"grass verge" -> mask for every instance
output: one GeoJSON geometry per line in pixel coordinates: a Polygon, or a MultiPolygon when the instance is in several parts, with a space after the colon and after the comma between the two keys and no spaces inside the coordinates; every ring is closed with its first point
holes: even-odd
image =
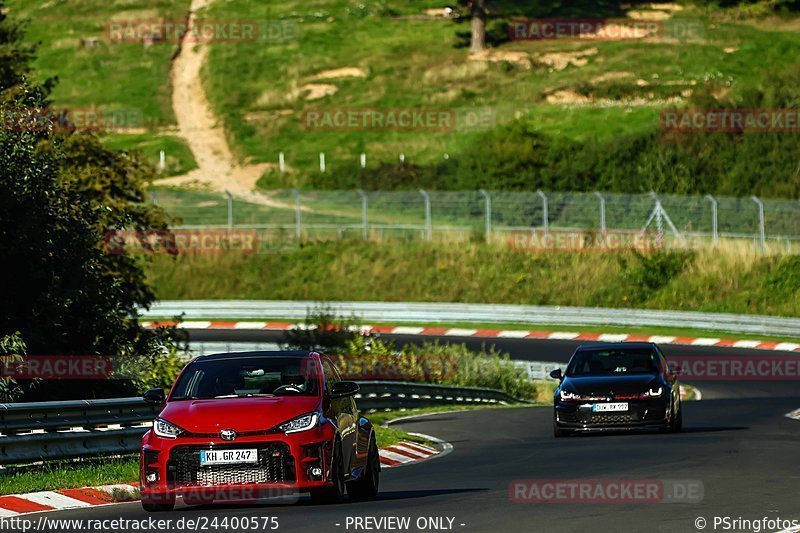
{"type": "Polygon", "coordinates": [[[278,300],[495,303],[679,310],[789,316],[800,316],[800,256],[782,255],[761,256],[749,249],[712,249],[643,255],[626,252],[615,254],[583,253],[524,253],[499,244],[463,243],[392,242],[378,243],[346,240],[335,242],[311,242],[285,252],[272,254],[156,257],[147,265],[149,281],[159,299],[257,299],[278,300]]]}
{"type": "Polygon", "coordinates": [[[25,467],[11,467],[0,472],[0,495],[19,494],[41,491],[84,487],[129,482],[138,480],[139,459],[138,455],[128,455],[120,457],[75,461],[52,461],[37,465],[25,467]]]}

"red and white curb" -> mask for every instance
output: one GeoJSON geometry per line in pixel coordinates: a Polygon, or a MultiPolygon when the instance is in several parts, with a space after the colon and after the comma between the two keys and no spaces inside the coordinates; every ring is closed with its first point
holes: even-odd
{"type": "Polygon", "coordinates": [[[437,449],[418,443],[403,441],[402,442],[383,448],[379,452],[381,463],[383,468],[388,468],[429,459],[441,452],[437,449]]]}
{"type": "MultiPolygon", "coordinates": [[[[652,342],[660,344],[669,344],[754,349],[793,352],[800,352],[800,343],[752,340],[735,340],[715,338],[700,338],[658,335],[645,335],[605,333],[555,332],[542,331],[500,330],[398,326],[375,326],[365,325],[351,328],[366,333],[376,333],[429,336],[523,339],[594,341],[601,342],[652,342]]],[[[204,321],[162,321],[158,322],[142,322],[143,327],[151,328],[175,326],[182,329],[223,330],[258,330],[281,331],[307,327],[306,325],[286,322],[254,322],[250,321],[236,322],[204,321]]]]}
{"type": "Polygon", "coordinates": [[[117,484],[89,488],[69,489],[54,491],[45,491],[18,495],[0,496],[0,518],[6,518],[28,513],[89,507],[117,503],[122,500],[138,500],[138,484],[117,484]]]}

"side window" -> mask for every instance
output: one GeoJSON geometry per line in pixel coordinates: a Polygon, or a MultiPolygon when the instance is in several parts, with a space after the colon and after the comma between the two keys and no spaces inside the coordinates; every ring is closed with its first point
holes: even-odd
{"type": "Polygon", "coordinates": [[[326,388],[329,393],[332,390],[333,384],[337,382],[338,378],[334,368],[332,364],[327,360],[323,360],[323,368],[325,383],[326,388]]]}
{"type": "Polygon", "coordinates": [[[665,372],[669,373],[670,370],[665,357],[662,351],[656,346],[655,351],[658,357],[659,362],[662,368],[665,372]]]}

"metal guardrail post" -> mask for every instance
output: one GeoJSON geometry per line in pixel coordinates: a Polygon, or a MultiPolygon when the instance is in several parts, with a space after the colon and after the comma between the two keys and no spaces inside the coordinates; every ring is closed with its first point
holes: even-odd
{"type": "Polygon", "coordinates": [[[227,199],[227,207],[228,225],[228,229],[231,230],[233,229],[233,198],[231,193],[226,189],[225,192],[227,199]]]}
{"type": "Polygon", "coordinates": [[[711,203],[712,207],[712,232],[714,245],[718,247],[720,240],[719,241],[718,223],[718,202],[712,195],[708,194],[705,198],[711,203]]]}
{"type": "Polygon", "coordinates": [[[758,205],[759,213],[759,228],[761,248],[762,253],[766,253],[766,243],[765,222],[764,203],[756,196],[752,196],[751,199],[758,205]]]}
{"type": "Polygon", "coordinates": [[[421,189],[419,191],[423,197],[425,202],[426,231],[426,239],[431,242],[432,239],[432,224],[431,207],[430,196],[425,190],[421,189]]]}
{"type": "Polygon", "coordinates": [[[484,189],[480,189],[480,193],[483,197],[485,201],[485,236],[487,244],[491,243],[492,227],[492,207],[491,198],[488,192],[484,189]]]}
{"type": "Polygon", "coordinates": [[[299,242],[301,238],[302,232],[302,217],[301,204],[300,193],[296,188],[291,190],[295,200],[295,236],[297,241],[299,242]]]}
{"type": "Polygon", "coordinates": [[[605,199],[601,193],[595,190],[594,195],[599,199],[600,219],[600,223],[601,231],[604,236],[607,234],[606,215],[606,203],[605,199]]]}
{"type": "Polygon", "coordinates": [[[362,189],[358,189],[357,191],[361,198],[362,222],[362,234],[363,240],[368,240],[368,201],[366,193],[362,189]]]}
{"type": "Polygon", "coordinates": [[[546,238],[549,233],[549,212],[548,199],[545,193],[540,190],[535,191],[542,200],[543,208],[543,227],[546,238]]]}

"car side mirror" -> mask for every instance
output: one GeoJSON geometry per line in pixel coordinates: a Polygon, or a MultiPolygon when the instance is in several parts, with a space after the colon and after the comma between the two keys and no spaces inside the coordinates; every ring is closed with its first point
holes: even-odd
{"type": "Polygon", "coordinates": [[[143,398],[145,402],[151,404],[160,405],[164,403],[166,399],[165,392],[163,388],[155,388],[151,389],[144,393],[143,398]]]}
{"type": "Polygon", "coordinates": [[[360,388],[356,382],[350,381],[339,381],[334,384],[330,392],[330,396],[332,399],[336,399],[353,396],[359,392],[360,388]]]}
{"type": "Polygon", "coordinates": [[[559,380],[559,381],[563,379],[562,369],[558,368],[550,372],[550,374],[549,374],[551,378],[559,380]]]}

